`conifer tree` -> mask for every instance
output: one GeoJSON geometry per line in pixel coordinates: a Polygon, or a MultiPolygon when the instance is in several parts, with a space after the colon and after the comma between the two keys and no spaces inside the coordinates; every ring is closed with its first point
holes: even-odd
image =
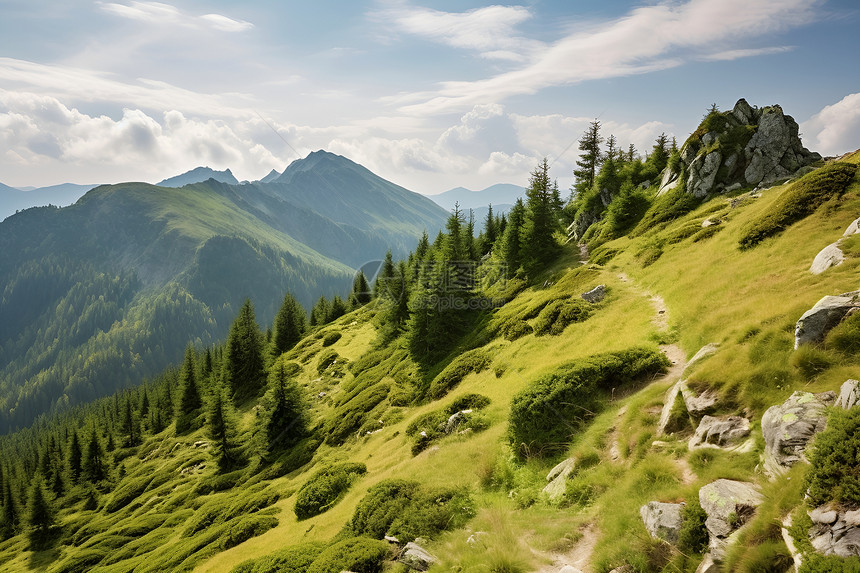
{"type": "Polygon", "coordinates": [[[578,143],[579,149],[581,153],[579,158],[576,162],[577,167],[574,171],[574,175],[576,179],[574,187],[577,195],[581,195],[592,188],[601,162],[602,156],[600,148],[603,139],[600,135],[600,122],[595,119],[588,127],[578,143]]]}
{"type": "Polygon", "coordinates": [[[311,326],[320,326],[326,324],[329,314],[329,302],[323,294],[318,300],[312,308],[309,321],[311,326]]]}
{"type": "Polygon", "coordinates": [[[331,322],[344,315],[348,312],[347,305],[339,295],[335,295],[332,300],[331,304],[329,307],[328,314],[326,318],[326,323],[331,322]]]}
{"type": "Polygon", "coordinates": [[[222,370],[222,376],[224,387],[230,391],[235,399],[242,400],[259,395],[265,386],[265,377],[262,347],[262,338],[259,327],[256,321],[253,306],[247,298],[238,315],[231,326],[225,346],[225,352],[222,370]]]}
{"type": "Polygon", "coordinates": [[[180,379],[181,391],[176,413],[176,428],[177,434],[183,434],[195,430],[200,426],[195,423],[202,407],[202,399],[197,380],[193,346],[189,344],[186,348],[185,357],[180,379]]]}
{"type": "Polygon", "coordinates": [[[82,450],[77,431],[73,429],[68,452],[68,460],[69,472],[72,483],[78,483],[80,479],[82,471],[82,450]]]}
{"type": "Polygon", "coordinates": [[[522,266],[523,262],[521,250],[521,232],[525,219],[525,206],[521,198],[518,198],[508,214],[501,250],[501,257],[508,267],[508,274],[513,275],[522,266]]]}
{"type": "Polygon", "coordinates": [[[496,242],[498,235],[497,222],[494,216],[492,204],[489,204],[487,214],[484,225],[484,241],[482,250],[485,251],[480,255],[483,255],[490,251],[496,242]]]}
{"type": "Polygon", "coordinates": [[[15,534],[18,529],[19,523],[19,516],[16,503],[12,493],[11,479],[7,470],[7,478],[5,481],[2,492],[2,514],[0,514],[0,538],[7,539],[15,534]]]}
{"type": "Polygon", "coordinates": [[[549,166],[546,157],[531,174],[528,188],[526,190],[527,200],[523,224],[520,233],[521,237],[521,259],[527,274],[532,276],[559,255],[561,249],[553,234],[560,228],[554,205],[553,186],[549,178],[549,166]]]}
{"type": "Polygon", "coordinates": [[[216,384],[208,406],[206,420],[207,434],[211,442],[212,452],[216,459],[219,471],[226,471],[237,466],[240,460],[240,456],[235,434],[235,424],[231,402],[225,395],[225,389],[220,385],[216,384]]]}
{"type": "Polygon", "coordinates": [[[372,300],[372,294],[368,283],[363,271],[359,270],[354,278],[352,291],[349,298],[349,305],[352,310],[366,304],[372,300]]]}
{"type": "MultiPolygon", "coordinates": [[[[136,419],[132,406],[131,396],[126,396],[121,422],[120,431],[123,437],[123,446],[130,447],[137,445],[140,441],[140,437],[136,419]]],[[[110,433],[110,441],[112,442],[113,433],[110,433]]]]}
{"type": "Polygon", "coordinates": [[[103,449],[96,430],[93,429],[90,440],[87,446],[83,461],[82,473],[83,477],[93,484],[103,480],[107,477],[107,466],[103,449]]]}
{"type": "Polygon", "coordinates": [[[299,387],[288,375],[286,363],[282,358],[278,358],[272,366],[269,376],[269,388],[266,403],[270,405],[265,427],[265,449],[268,454],[293,445],[307,434],[307,421],[305,413],[305,407],[299,387]]]}
{"type": "Polygon", "coordinates": [[[306,329],[306,315],[305,311],[292,295],[287,293],[284,298],[283,302],[275,318],[274,324],[273,343],[273,355],[276,357],[289,350],[295,346],[301,339],[306,329]]]}
{"type": "Polygon", "coordinates": [[[56,515],[53,506],[49,501],[44,491],[41,477],[37,477],[34,481],[29,494],[28,499],[26,519],[29,530],[31,547],[37,550],[41,547],[51,529],[56,523],[56,515]]]}
{"type": "Polygon", "coordinates": [[[381,301],[389,301],[396,298],[396,293],[392,283],[395,277],[395,266],[390,248],[386,253],[384,260],[377,274],[374,284],[373,292],[375,297],[381,301]]]}

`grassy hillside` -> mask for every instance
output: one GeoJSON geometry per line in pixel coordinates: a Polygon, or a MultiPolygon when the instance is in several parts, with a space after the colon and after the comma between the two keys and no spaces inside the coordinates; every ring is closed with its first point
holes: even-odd
{"type": "MultiPolygon", "coordinates": [[[[625,236],[594,246],[590,261],[580,262],[578,246],[567,245],[561,258],[523,290],[508,283],[509,303],[483,315],[442,361],[429,365],[414,362],[404,338],[385,334],[389,305],[378,300],[313,332],[283,356],[308,403],[313,436],[275,459],[255,461],[254,444],[267,402],[252,400],[238,406],[238,441],[246,445],[252,461],[231,473],[216,473],[210,436],[204,430],[177,436],[173,424],[135,446],[115,449],[113,473],[94,491],[77,485],[56,499],[59,527],[51,545],[35,552],[24,533],[0,543],[0,564],[8,571],[342,571],[405,571],[405,566],[383,561],[388,549],[372,540],[390,532],[404,542],[416,537],[440,560],[430,571],[557,571],[566,563],[592,573],[629,565],[636,571],[694,571],[702,557],[696,544],[677,549],[649,537],[638,512],[646,501],[695,502],[699,488],[718,478],[749,480],[762,486],[766,499],[741,542],[726,557],[725,570],[778,571],[788,554],[776,523],[803,503],[803,463],[773,483],[760,470],[762,413],[798,390],[837,390],[846,378],[857,378],[860,356],[828,345],[795,352],[792,337],[797,318],[823,296],[855,290],[860,258],[849,256],[843,264],[815,277],[807,271],[816,252],[839,237],[860,211],[860,181],[854,176],[844,193],[832,196],[809,215],[753,247],[741,250],[740,239],[796,189],[790,183],[753,194],[713,197],[679,218],[653,226],[635,237],[625,236]],[[719,343],[717,352],[686,370],[689,385],[718,393],[716,414],[740,414],[751,419],[754,439],[749,450],[687,450],[692,428],[661,438],[655,432],[666,391],[677,381],[687,360],[707,343],[719,343]],[[594,367],[604,377],[575,415],[558,418],[552,426],[569,428],[558,441],[511,441],[511,407],[553,378],[594,367]],[[633,348],[658,349],[673,361],[664,374],[622,376],[612,359],[633,348]],[[559,500],[551,501],[542,493],[549,470],[568,456],[578,460],[559,500]],[[299,521],[293,508],[312,491],[326,501],[323,512],[299,521]],[[582,307],[578,296],[601,283],[608,288],[605,301],[582,307]],[[549,329],[552,308],[567,310],[572,323],[549,329]],[[472,409],[451,433],[439,428],[450,414],[472,409]],[[345,472],[346,463],[363,464],[366,471],[345,472]]],[[[58,430],[48,428],[4,438],[2,452],[26,451],[58,430]]],[[[91,406],[89,412],[112,409],[111,400],[91,406]]]]}

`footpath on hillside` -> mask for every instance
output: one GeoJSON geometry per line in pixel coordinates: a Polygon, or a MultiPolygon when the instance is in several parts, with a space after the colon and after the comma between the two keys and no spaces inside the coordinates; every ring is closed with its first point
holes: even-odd
{"type": "MultiPolygon", "coordinates": [[[[569,550],[562,552],[539,552],[533,549],[534,553],[550,563],[536,570],[535,573],[592,573],[593,569],[591,562],[592,555],[600,536],[600,532],[596,523],[587,523],[579,531],[580,537],[569,550]]],[[[659,332],[666,332],[669,327],[668,309],[662,297],[649,292],[635,284],[625,273],[619,273],[618,278],[634,292],[648,299],[654,308],[652,322],[659,332]]],[[[686,354],[677,344],[663,344],[658,346],[671,362],[671,366],[665,374],[653,380],[649,384],[656,384],[664,382],[675,382],[680,378],[687,364],[686,354]]],[[[618,445],[617,422],[608,441],[610,445],[609,457],[614,462],[620,463],[622,458],[618,445]]],[[[683,464],[679,467],[684,483],[690,483],[695,477],[690,468],[683,464]]],[[[581,245],[581,263],[587,263],[587,250],[581,245]]],[[[619,422],[628,409],[624,405],[618,412],[617,417],[619,422]]]]}

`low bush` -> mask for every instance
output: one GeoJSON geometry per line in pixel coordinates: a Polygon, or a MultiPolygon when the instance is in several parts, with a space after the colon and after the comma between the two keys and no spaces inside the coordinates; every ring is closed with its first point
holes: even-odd
{"type": "Polygon", "coordinates": [[[668,359],[656,348],[635,347],[623,351],[601,354],[573,361],[563,365],[554,372],[542,377],[514,396],[511,408],[509,438],[511,443],[520,455],[547,455],[566,448],[576,432],[601,409],[608,391],[629,383],[638,378],[660,372],[670,365],[668,359]]]}
{"type": "Polygon", "coordinates": [[[680,182],[675,188],[656,198],[630,234],[634,236],[639,236],[652,229],[676,219],[690,212],[700,205],[701,200],[686,192],[685,175],[682,171],[680,178],[680,182]]]}
{"type": "Polygon", "coordinates": [[[339,331],[333,331],[325,334],[322,342],[322,346],[325,347],[331,346],[335,343],[342,337],[342,333],[339,331]]]}
{"type": "Polygon", "coordinates": [[[649,266],[658,260],[663,255],[665,242],[661,239],[656,237],[651,237],[651,238],[639,246],[636,251],[634,256],[640,263],[644,267],[649,266]]]}
{"type": "Polygon", "coordinates": [[[308,568],[306,573],[339,573],[343,571],[348,571],[356,573],[381,573],[383,562],[389,555],[388,543],[364,537],[356,537],[343,540],[323,550],[308,568]]]}
{"type": "Polygon", "coordinates": [[[811,451],[806,454],[811,464],[805,479],[810,504],[815,507],[831,501],[855,505],[860,504],[860,466],[856,463],[860,456],[860,408],[853,408],[849,410],[834,409],[829,416],[826,429],[817,435],[811,451]]]}
{"type": "Polygon", "coordinates": [[[799,569],[799,573],[860,573],[860,558],[856,557],[843,558],[835,555],[823,556],[814,552],[806,554],[799,569]]]}
{"type": "Polygon", "coordinates": [[[55,570],[59,573],[85,573],[90,570],[104,559],[108,555],[104,552],[90,549],[85,549],[73,553],[67,558],[59,564],[55,570]]]}
{"type": "Polygon", "coordinates": [[[308,543],[288,547],[266,556],[256,559],[247,561],[233,568],[229,573],[304,573],[313,562],[325,549],[325,545],[321,543],[308,543]]]}
{"type": "Polygon", "coordinates": [[[520,317],[515,316],[497,324],[497,330],[499,334],[509,341],[514,341],[533,332],[533,327],[520,317]]]}
{"type": "Polygon", "coordinates": [[[388,396],[390,389],[390,384],[386,382],[380,382],[361,391],[351,399],[335,408],[325,424],[324,431],[326,444],[334,446],[343,444],[351,434],[359,429],[373,409],[388,396]]]}
{"type": "Polygon", "coordinates": [[[340,357],[334,349],[328,349],[320,353],[317,366],[317,372],[320,374],[324,373],[327,369],[337,362],[340,357]]]}
{"type": "Polygon", "coordinates": [[[708,546],[709,537],[705,522],[708,516],[697,499],[694,498],[687,501],[686,505],[682,508],[681,513],[682,524],[679,532],[678,547],[680,551],[686,554],[701,554],[705,552],[708,546]]]}
{"type": "Polygon", "coordinates": [[[387,535],[395,536],[402,542],[412,541],[417,537],[431,537],[443,531],[460,527],[474,515],[471,498],[465,490],[453,488],[424,488],[417,482],[398,479],[387,479],[373,486],[359,503],[347,528],[353,535],[366,536],[376,539],[381,539],[387,535]]]}
{"type": "Polygon", "coordinates": [[[470,373],[479,373],[489,368],[493,358],[485,351],[481,349],[475,349],[462,354],[448,365],[442,372],[434,378],[430,385],[429,394],[432,399],[439,399],[445,395],[456,386],[470,373]]]}
{"type": "Polygon", "coordinates": [[[592,305],[581,299],[569,299],[553,301],[542,310],[535,321],[534,330],[536,336],[551,335],[560,335],[569,324],[585,321],[590,315],[592,311],[592,305]]]}
{"type": "Polygon", "coordinates": [[[272,516],[266,515],[253,515],[255,516],[244,517],[236,519],[236,522],[220,537],[220,546],[222,550],[226,550],[236,546],[252,538],[262,534],[278,525],[278,519],[272,516]]]}
{"type": "Polygon", "coordinates": [[[853,356],[860,353],[860,312],[855,312],[848,316],[838,325],[829,332],[825,339],[825,347],[833,349],[847,356],[853,356]]]}
{"type": "Polygon", "coordinates": [[[341,463],[321,470],[312,475],[299,490],[294,509],[296,515],[300,520],[309,518],[323,513],[336,503],[346,492],[357,477],[367,473],[366,465],[362,463],[341,463]]]}
{"type": "Polygon", "coordinates": [[[147,488],[152,481],[152,475],[138,476],[140,477],[128,478],[122,481],[120,486],[115,489],[111,497],[105,505],[105,511],[112,513],[126,506],[144,493],[147,488]]]}
{"type": "Polygon", "coordinates": [[[786,189],[782,194],[771,206],[769,210],[751,223],[744,232],[739,242],[739,246],[743,250],[752,248],[768,237],[778,234],[792,224],[798,222],[812,213],[827,200],[842,194],[853,179],[858,165],[840,162],[827,165],[802,177],[786,189]]]}

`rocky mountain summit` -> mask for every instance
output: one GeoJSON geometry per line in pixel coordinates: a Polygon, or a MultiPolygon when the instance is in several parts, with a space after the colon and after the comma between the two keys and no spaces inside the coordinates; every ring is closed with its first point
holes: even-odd
{"type": "Polygon", "coordinates": [[[750,106],[745,99],[740,99],[731,111],[725,112],[712,111],[680,149],[680,161],[670,162],[664,172],[660,187],[661,194],[674,188],[684,179],[686,183],[686,191],[696,197],[703,197],[712,193],[730,192],[745,187],[763,186],[798,175],[810,169],[811,164],[821,159],[820,155],[803,147],[797,122],[777,105],[760,108],[750,106]]]}

